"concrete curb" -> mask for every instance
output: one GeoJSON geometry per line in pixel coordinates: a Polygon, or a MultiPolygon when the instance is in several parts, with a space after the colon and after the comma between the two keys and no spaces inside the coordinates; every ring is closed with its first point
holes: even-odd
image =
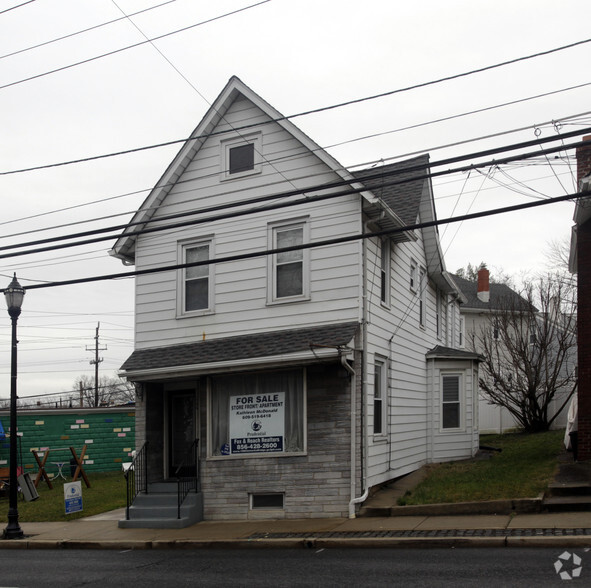
{"type": "Polygon", "coordinates": [[[363,514],[364,517],[437,516],[484,515],[536,514],[542,511],[543,501],[543,494],[536,498],[522,499],[485,501],[477,502],[446,503],[423,505],[415,505],[380,507],[366,507],[363,514]]]}
{"type": "Polygon", "coordinates": [[[0,549],[77,549],[92,550],[96,549],[109,550],[162,550],[175,549],[192,550],[213,548],[224,549],[313,549],[346,548],[481,548],[498,547],[502,548],[537,547],[553,547],[557,548],[576,547],[591,547],[591,536],[540,536],[518,537],[506,536],[484,537],[408,537],[319,538],[311,536],[304,538],[214,540],[194,540],[190,539],[143,541],[108,540],[96,541],[58,540],[23,540],[5,541],[0,544],[0,549]]]}

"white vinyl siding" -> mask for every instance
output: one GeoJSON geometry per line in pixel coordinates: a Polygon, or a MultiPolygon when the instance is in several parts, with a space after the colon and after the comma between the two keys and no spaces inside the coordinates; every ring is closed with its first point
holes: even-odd
{"type": "MultiPolygon", "coordinates": [[[[263,253],[269,248],[268,227],[309,218],[307,240],[311,242],[340,237],[361,231],[361,203],[357,193],[307,205],[305,217],[296,213],[288,218],[284,209],[207,222],[207,232],[215,235],[215,260],[238,254],[259,254],[255,257],[232,262],[216,262],[214,288],[215,314],[199,313],[187,314],[179,326],[180,303],[177,311],[175,270],[136,277],[136,349],[192,342],[205,336],[206,340],[237,335],[359,320],[361,248],[358,241],[308,250],[307,299],[301,298],[302,304],[269,304],[268,259],[263,253]]],[[[302,187],[338,181],[339,177],[276,123],[262,125],[263,161],[273,161],[261,165],[261,173],[246,176],[235,181],[220,181],[221,153],[219,136],[208,138],[154,215],[154,223],[163,215],[181,213],[243,201],[265,194],[293,190],[294,185],[302,187]]],[[[191,242],[195,237],[197,227],[191,226],[165,232],[138,235],[135,268],[142,270],[177,264],[177,241],[191,242]]],[[[246,100],[238,99],[232,105],[217,128],[222,132],[241,125],[268,121],[261,111],[246,100]]]]}

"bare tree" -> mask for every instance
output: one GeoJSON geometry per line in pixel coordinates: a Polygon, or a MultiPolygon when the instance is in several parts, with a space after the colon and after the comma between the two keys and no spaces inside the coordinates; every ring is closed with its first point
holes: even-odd
{"type": "Polygon", "coordinates": [[[559,274],[526,283],[521,296],[511,296],[501,301],[497,309],[491,312],[489,322],[474,338],[473,345],[485,358],[481,366],[480,386],[490,402],[506,408],[527,432],[547,431],[568,402],[576,387],[576,314],[574,290],[559,274]],[[550,404],[556,399],[561,403],[552,417],[549,412],[550,404]]]}
{"type": "MultiPolygon", "coordinates": [[[[119,378],[105,376],[99,377],[98,396],[98,406],[110,406],[124,404],[135,401],[135,390],[134,385],[119,378]]],[[[83,406],[92,407],[96,406],[94,378],[86,375],[81,375],[76,380],[72,389],[82,394],[82,398],[83,406]]]]}

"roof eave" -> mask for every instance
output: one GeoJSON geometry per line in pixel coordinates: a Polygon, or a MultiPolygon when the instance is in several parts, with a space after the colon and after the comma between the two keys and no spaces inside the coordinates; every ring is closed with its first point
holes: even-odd
{"type": "Polygon", "coordinates": [[[118,375],[128,380],[140,382],[145,381],[174,379],[180,377],[188,377],[242,371],[249,369],[283,366],[292,366],[338,359],[346,351],[336,348],[314,348],[314,349],[294,353],[271,356],[202,363],[177,366],[169,366],[160,368],[131,370],[121,370],[118,375]]]}

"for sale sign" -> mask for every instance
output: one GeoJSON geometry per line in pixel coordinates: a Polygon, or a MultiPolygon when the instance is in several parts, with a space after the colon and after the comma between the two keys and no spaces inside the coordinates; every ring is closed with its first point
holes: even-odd
{"type": "Polygon", "coordinates": [[[76,481],[78,482],[64,483],[65,514],[69,514],[83,510],[81,481],[76,481]]]}
{"type": "Polygon", "coordinates": [[[274,392],[265,394],[239,395],[230,397],[230,454],[238,454],[283,452],[284,448],[285,420],[285,392],[274,392]]]}

